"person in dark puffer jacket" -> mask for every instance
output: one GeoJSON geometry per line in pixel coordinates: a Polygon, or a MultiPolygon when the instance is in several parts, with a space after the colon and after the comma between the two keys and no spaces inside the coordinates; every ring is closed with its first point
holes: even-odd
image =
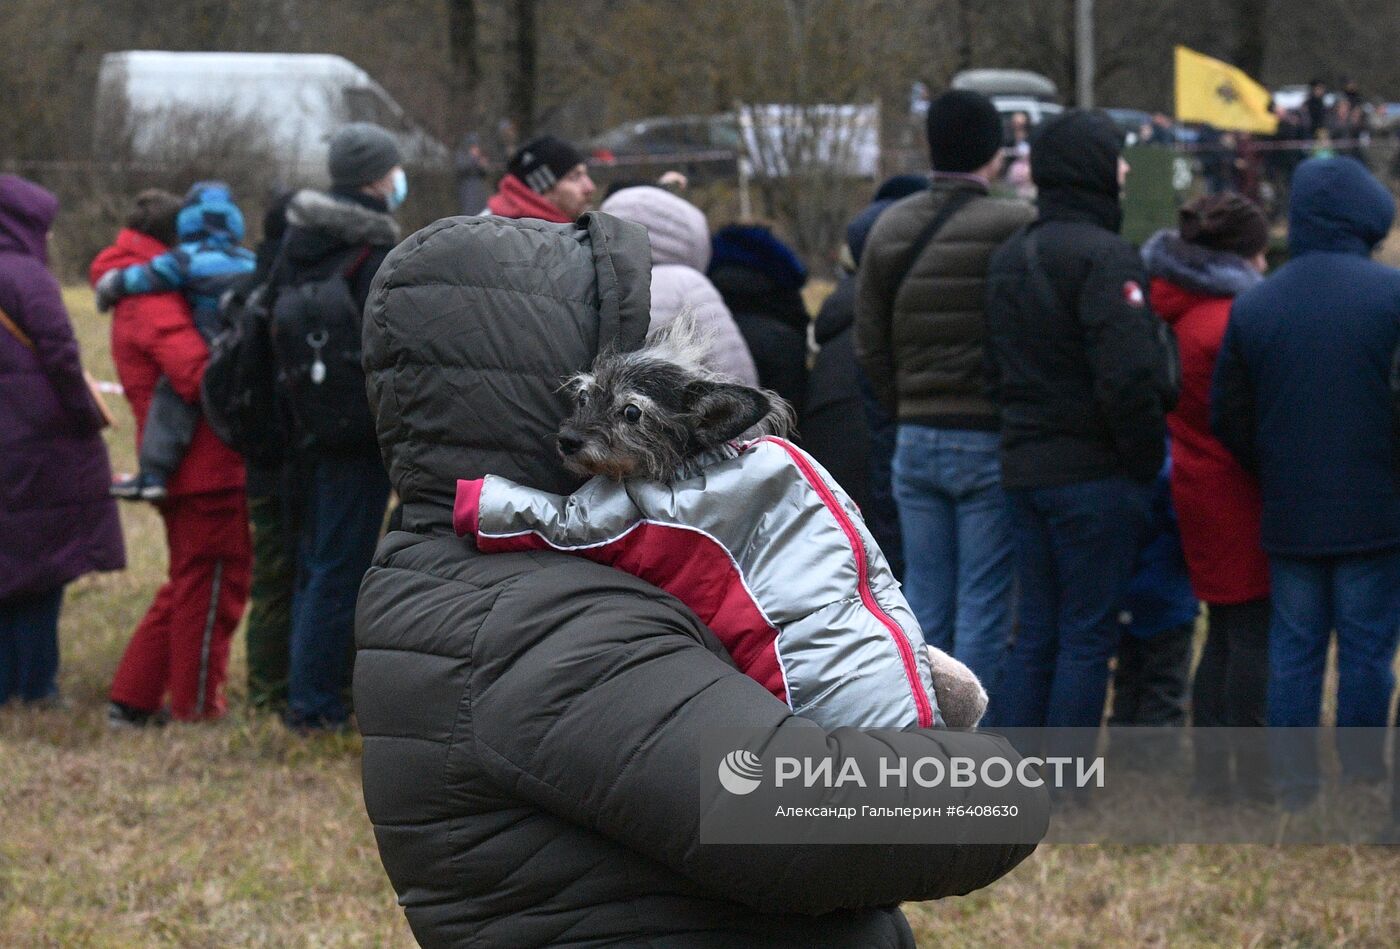
{"type": "Polygon", "coordinates": [[[772,390],[789,402],[798,413],[800,431],[807,378],[807,334],[810,320],[801,293],[809,273],[793,251],[765,226],[732,224],[720,229],[712,239],[713,252],[707,273],[742,332],[757,369],[760,387],[772,390]]]}
{"type": "MultiPolygon", "coordinates": [[[[287,724],[296,730],[344,729],[350,714],[343,697],[348,683],[356,590],[373,554],[384,520],[390,487],[368,420],[367,405],[346,406],[346,417],[364,418],[364,426],[353,425],[358,442],[326,447],[296,436],[295,460],[306,494],[298,514],[297,587],[293,600],[289,650],[287,724]]],[[[368,123],[351,123],[334,134],[329,150],[330,192],[298,191],[288,202],[282,251],[286,262],[274,279],[274,293],[288,285],[328,279],[338,272],[347,273],[351,295],[362,313],[373,277],[400,234],[392,215],[406,195],[407,185],[398,144],[386,130],[368,123]]]]}
{"type": "MultiPolygon", "coordinates": [[[[417,939],[424,947],[655,945],[682,947],[787,946],[913,947],[913,938],[897,903],[971,891],[1001,876],[1031,852],[1031,846],[712,846],[697,841],[702,819],[728,794],[695,770],[704,735],[722,726],[775,728],[863,758],[891,752],[924,756],[1015,756],[1003,739],[988,735],[911,730],[880,739],[849,728],[830,734],[799,718],[731,664],[717,638],[674,599],[625,572],[553,552],[481,554],[451,533],[456,480],[496,474],[551,492],[569,493],[582,482],[561,465],[552,437],[571,407],[559,379],[586,368],[604,345],[635,349],[647,334],[650,256],[641,227],[591,213],[573,225],[486,218],[448,218],[416,233],[390,255],[376,279],[365,318],[365,365],[380,441],[403,506],[403,530],[385,537],[363,585],[357,613],[356,710],[364,741],[364,798],[386,870],[417,939]]],[[[1017,799],[1026,831],[1036,835],[1047,820],[1044,789],[1024,789],[1017,799]]]]}
{"type": "Polygon", "coordinates": [[[1004,665],[1001,695],[993,705],[997,725],[1098,727],[1102,719],[1109,663],[1117,644],[1116,613],[1129,582],[1148,517],[1152,484],[1165,460],[1166,415],[1176,398],[1175,351],[1166,328],[1146,305],[1143,266],[1136,250],[1117,234],[1122,218],[1118,194],[1129,167],[1120,157],[1121,137],[1111,118],[1101,111],[1070,110],[1042,126],[1032,144],[1032,174],[1038,189],[1038,220],[1009,239],[993,256],[988,277],[987,342],[992,392],[1000,408],[1002,481],[1010,494],[1021,600],[1018,632],[1004,665]]]}
{"type": "Polygon", "coordinates": [[[856,342],[861,363],[885,406],[900,421],[892,470],[905,553],[907,594],[928,642],[968,664],[994,698],[1012,625],[1014,574],[1010,517],[998,465],[999,424],[995,405],[988,399],[984,341],[985,280],[990,257],[1003,241],[1033,218],[1033,209],[1023,201],[990,196],[989,181],[997,178],[1001,163],[1002,123],[993,102],[971,90],[949,90],[929,104],[926,130],[933,177],[929,188],[896,204],[874,226],[858,280],[856,342]],[[909,256],[925,230],[942,218],[943,224],[912,261],[909,256]]]}
{"type": "Polygon", "coordinates": [[[903,579],[904,565],[898,518],[891,489],[890,465],[894,450],[895,422],[876,399],[872,385],[856,359],[854,338],[856,274],[874,220],[900,198],[927,188],[927,178],[917,175],[897,175],[882,183],[869,205],[856,214],[847,227],[841,265],[843,273],[833,292],[824,300],[812,327],[818,354],[809,375],[802,426],[802,444],[855,500],[897,578],[903,579]]]}
{"type": "MultiPolygon", "coordinates": [[[[1357,161],[1346,157],[1307,160],[1294,173],[1289,213],[1290,261],[1264,282],[1235,298],[1215,372],[1211,422],[1217,436],[1245,468],[1258,473],[1262,496],[1262,544],[1269,557],[1272,617],[1269,632],[1268,723],[1275,727],[1316,727],[1319,720],[1328,643],[1335,628],[1338,645],[1337,725],[1343,729],[1340,760],[1347,775],[1362,780],[1385,777],[1382,740],[1395,685],[1392,667],[1400,634],[1400,439],[1391,386],[1400,343],[1400,272],[1369,259],[1394,222],[1395,202],[1387,190],[1357,161]]],[[[1292,748],[1276,766],[1284,803],[1306,803],[1317,791],[1315,746],[1292,748]]]]}

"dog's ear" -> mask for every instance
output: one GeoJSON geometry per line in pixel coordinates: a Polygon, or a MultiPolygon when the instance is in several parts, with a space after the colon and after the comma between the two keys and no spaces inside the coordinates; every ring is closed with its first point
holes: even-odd
{"type": "Polygon", "coordinates": [[[755,425],[769,413],[771,405],[767,396],[761,392],[743,385],[705,381],[692,383],[687,389],[687,400],[691,406],[690,413],[695,441],[705,447],[718,445],[737,437],[755,425]]]}

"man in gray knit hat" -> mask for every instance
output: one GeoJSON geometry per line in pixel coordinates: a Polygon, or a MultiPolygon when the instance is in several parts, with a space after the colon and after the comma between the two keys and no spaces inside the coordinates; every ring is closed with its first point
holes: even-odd
{"type": "MultiPolygon", "coordinates": [[[[283,558],[295,556],[297,581],[292,600],[286,642],[250,642],[249,655],[286,657],[284,670],[267,670],[266,676],[286,675],[286,723],[301,731],[345,728],[349,712],[342,697],[348,682],[356,593],[376,547],[390,489],[374,438],[358,351],[359,325],[372,280],[387,254],[400,240],[394,215],[408,193],[401,151],[392,134],[371,123],[352,123],[337,130],[329,145],[330,191],[302,190],[290,198],[273,291],[274,324],[281,326],[288,309],[318,307],[315,323],[331,333],[283,333],[278,358],[285,399],[296,421],[289,442],[301,504],[298,525],[254,521],[255,561],[263,556],[262,534],[266,533],[276,555],[276,537],[283,537],[283,558]],[[339,275],[344,276],[350,295],[297,291],[339,275]]],[[[260,638],[278,636],[258,629],[260,638]]]]}

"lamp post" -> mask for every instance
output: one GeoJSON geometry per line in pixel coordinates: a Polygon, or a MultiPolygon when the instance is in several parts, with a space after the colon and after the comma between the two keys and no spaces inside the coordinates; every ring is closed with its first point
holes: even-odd
{"type": "Polygon", "coordinates": [[[1092,108],[1094,104],[1094,80],[1095,66],[1094,43],[1093,0],[1076,0],[1076,28],[1075,32],[1077,85],[1076,90],[1076,104],[1082,108],[1092,108]]]}

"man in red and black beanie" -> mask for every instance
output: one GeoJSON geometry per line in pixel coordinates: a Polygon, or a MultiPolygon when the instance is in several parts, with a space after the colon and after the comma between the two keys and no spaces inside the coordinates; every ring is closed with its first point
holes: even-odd
{"type": "Polygon", "coordinates": [[[546,135],[532,140],[516,152],[507,165],[507,173],[500,181],[497,192],[488,200],[487,209],[491,214],[511,218],[535,218],[557,223],[571,223],[589,209],[596,186],[588,174],[585,156],[569,143],[555,137],[546,135]]]}

